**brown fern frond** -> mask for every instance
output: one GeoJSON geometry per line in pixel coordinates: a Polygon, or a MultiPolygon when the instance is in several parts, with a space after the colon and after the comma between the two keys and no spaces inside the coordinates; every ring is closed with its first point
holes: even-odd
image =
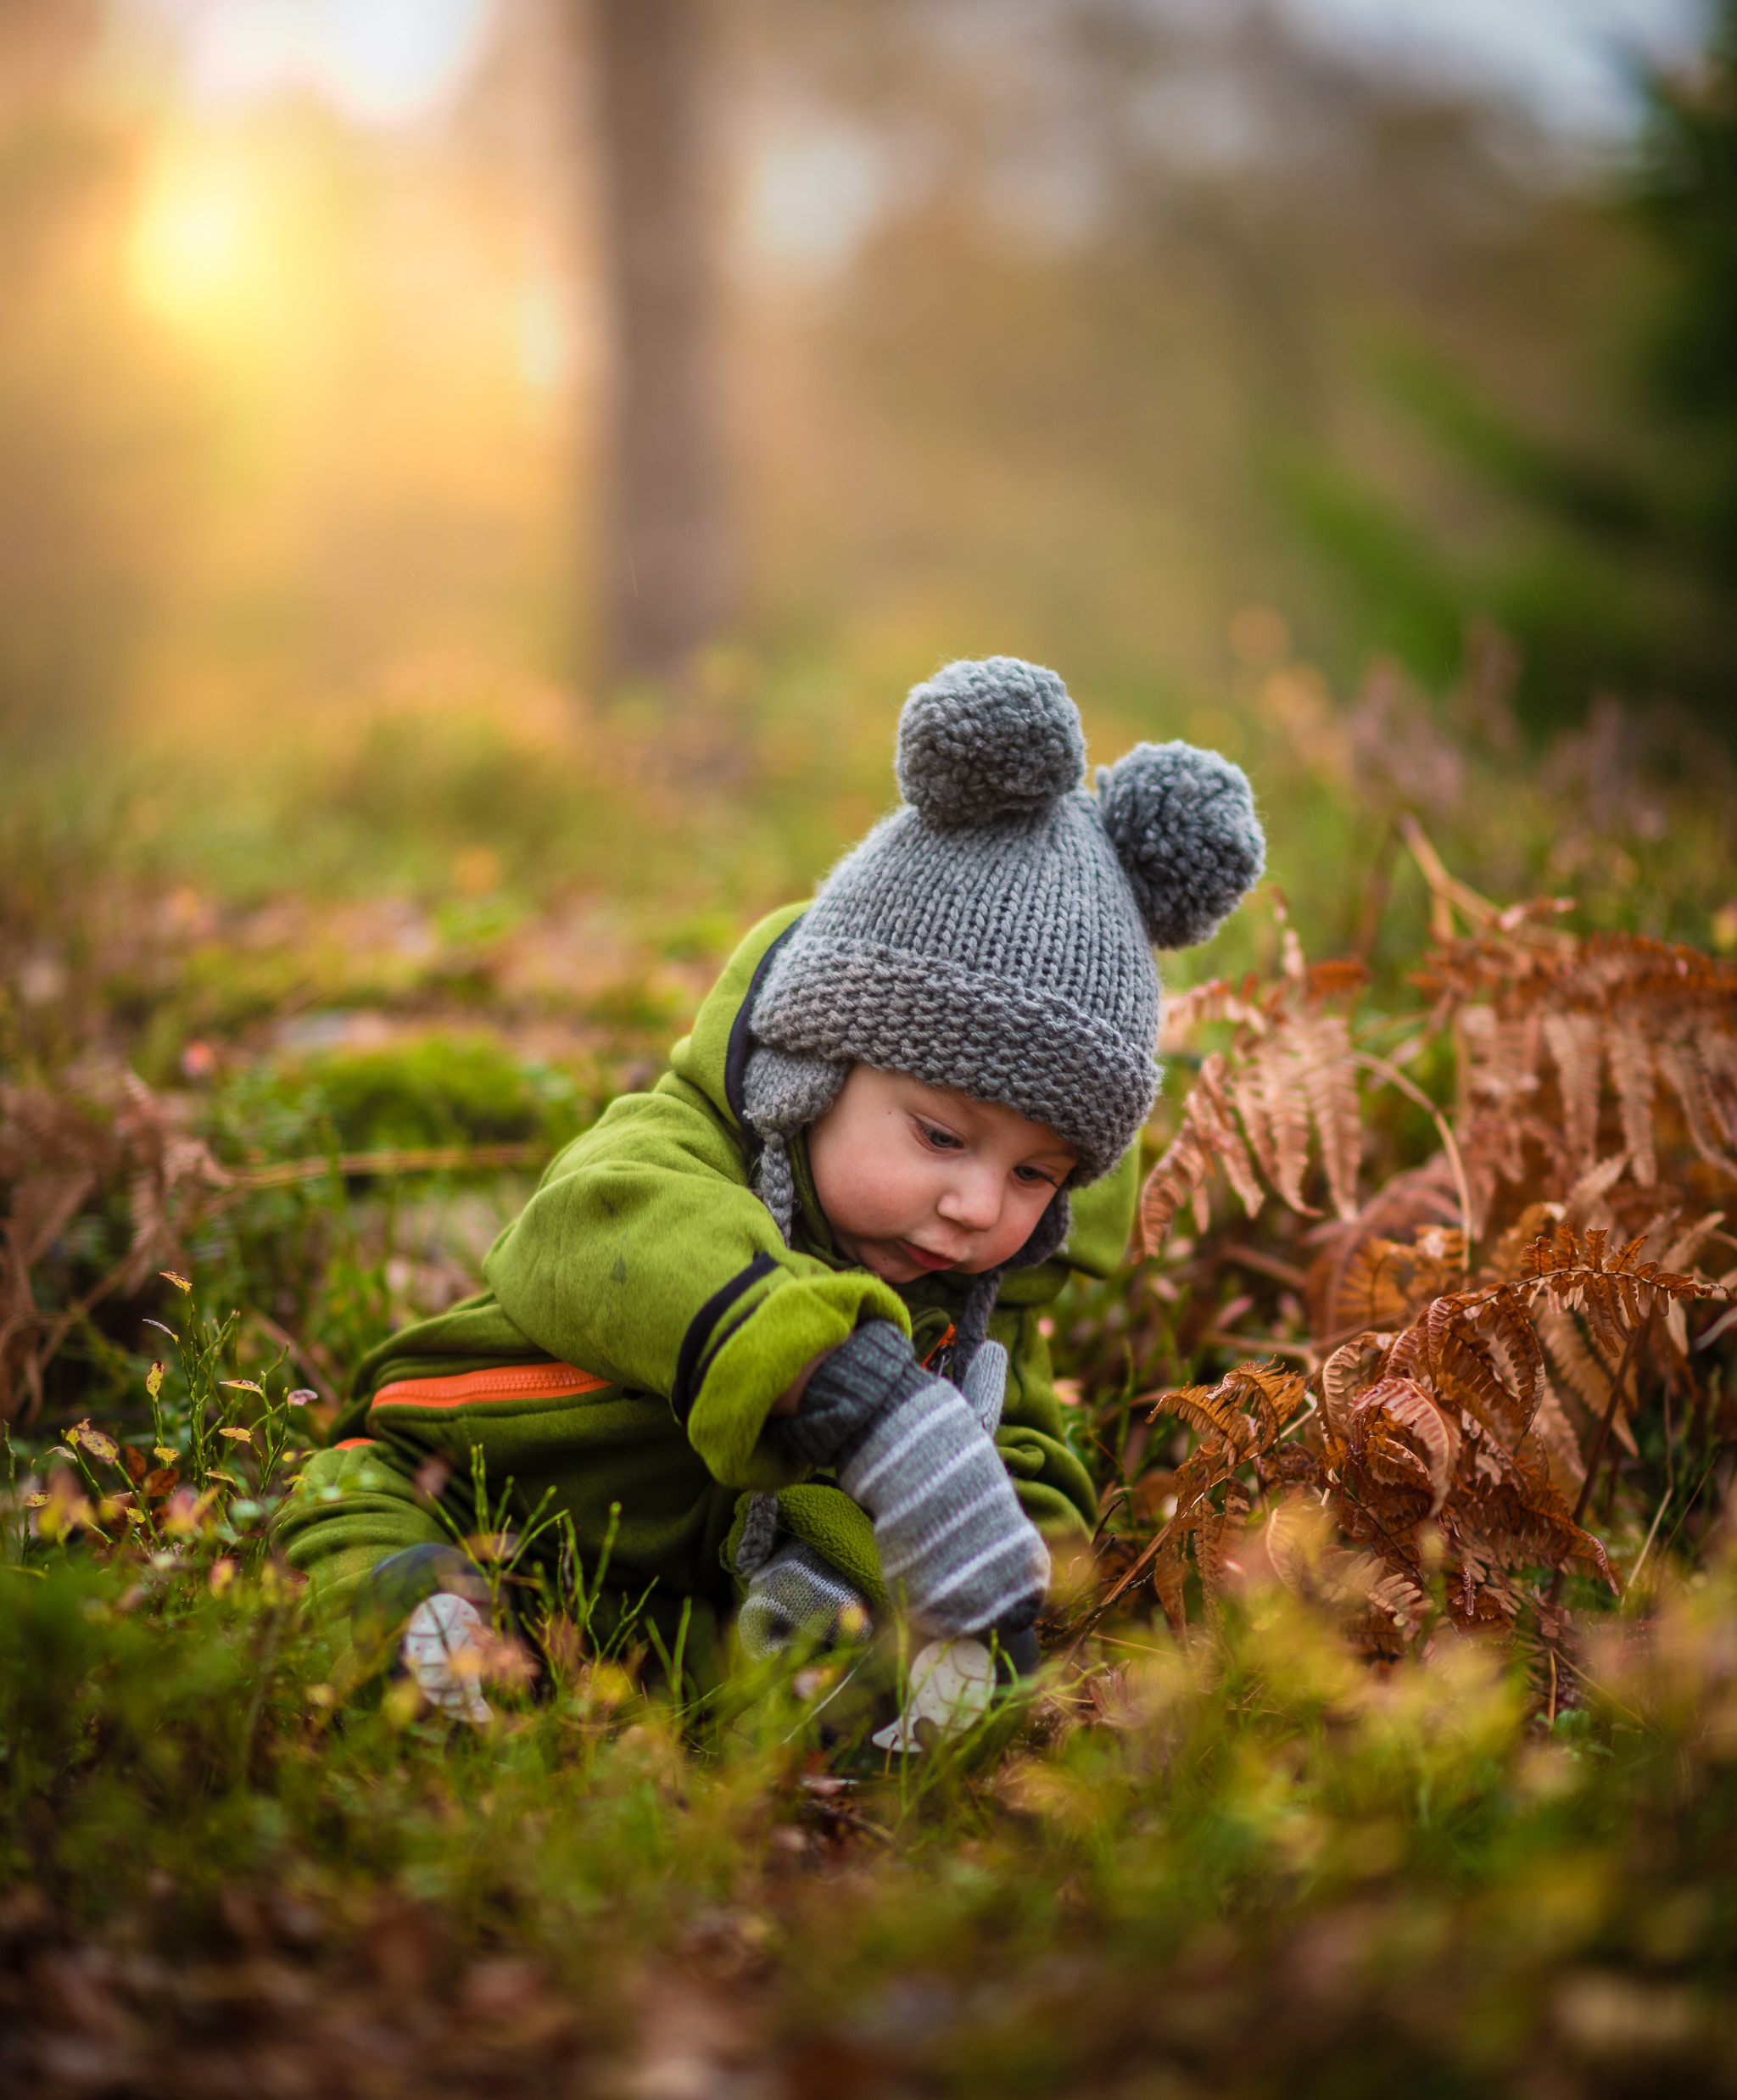
{"type": "Polygon", "coordinates": [[[1265,1200],[1248,1154],[1232,1114],[1225,1085],[1225,1064],[1221,1056],[1205,1059],[1189,1101],[1193,1109],[1196,1094],[1203,1097],[1198,1119],[1203,1138],[1211,1149],[1251,1218],[1258,1215],[1265,1200]]]}
{"type": "Polygon", "coordinates": [[[1333,959],[1310,964],[1306,969],[1305,991],[1311,1002],[1317,1002],[1340,996],[1354,996],[1371,982],[1371,972],[1364,963],[1354,958],[1333,959]]]}
{"type": "MultiPolygon", "coordinates": [[[[1595,1421],[1602,1414],[1609,1396],[1610,1382],[1617,1366],[1593,1352],[1572,1312],[1547,1302],[1533,1314],[1539,1333],[1555,1375],[1595,1421]]],[[[1633,1454],[1633,1433],[1620,1411],[1614,1424],[1620,1439],[1633,1454]]]]}
{"type": "Polygon", "coordinates": [[[1314,1215],[1304,1197],[1302,1185],[1308,1162],[1310,1103],[1302,1081],[1301,1064],[1287,1030],[1276,1031],[1255,1046],[1236,1089],[1237,1104],[1263,1170],[1289,1208],[1301,1214],[1314,1215]]]}
{"type": "Polygon", "coordinates": [[[1559,1011],[1546,1013],[1542,1019],[1544,1038],[1556,1067],[1564,1135],[1578,1172],[1591,1165],[1596,1148],[1600,1087],[1600,1030],[1596,1016],[1583,1012],[1559,1011]]]}
{"type": "Polygon", "coordinates": [[[1254,1443],[1246,1420],[1236,1405],[1236,1396],[1222,1384],[1215,1388],[1195,1386],[1147,1396],[1135,1405],[1148,1404],[1153,1417],[1169,1414],[1188,1424],[1204,1437],[1217,1436],[1239,1452],[1246,1452],[1254,1443]]]}
{"type": "Polygon", "coordinates": [[[1227,1374],[1218,1390],[1230,1401],[1260,1419],[1260,1431],[1256,1437],[1255,1449],[1264,1453],[1275,1443],[1287,1424],[1307,1400],[1307,1382],[1304,1375],[1268,1360],[1241,1363],[1227,1374]]]}
{"type": "Polygon", "coordinates": [[[1411,1378],[1468,1411],[1511,1449],[1523,1433],[1530,1414],[1504,1379],[1488,1345],[1477,1335],[1467,1313],[1477,1309],[1475,1299],[1458,1294],[1435,1299],[1394,1344],[1387,1366],[1387,1376],[1411,1378]]]}
{"type": "Polygon", "coordinates": [[[1170,1053],[1186,1047],[1198,1027],[1215,1022],[1229,1022],[1259,1035],[1266,1031],[1267,1018],[1262,1005],[1254,997],[1252,977],[1240,991],[1222,978],[1165,997],[1160,1049],[1170,1053]]]}
{"type": "Polygon", "coordinates": [[[1289,1030],[1292,1051],[1300,1065],[1298,1081],[1312,1116],[1334,1209],[1343,1220],[1357,1215],[1356,1182],[1362,1140],[1360,1114],[1349,1025],[1343,1014],[1310,1014],[1295,1017],[1289,1030]]]}
{"type": "Polygon", "coordinates": [[[1484,1297],[1476,1311],[1481,1325],[1488,1329],[1488,1342],[1505,1383],[1513,1391],[1526,1426],[1529,1426],[1546,1386],[1544,1354],[1529,1308],[1520,1292],[1500,1285],[1484,1297]]]}
{"type": "Polygon", "coordinates": [[[1726,1213],[1714,1210],[1686,1228],[1679,1236],[1667,1243],[1661,1259],[1661,1267],[1667,1271],[1684,1272],[1696,1261],[1704,1244],[1724,1221],[1726,1213]]]}
{"type": "Polygon", "coordinates": [[[1572,1426],[1548,1378],[1543,1382],[1531,1432],[1544,1449],[1553,1483],[1561,1493],[1565,1483],[1577,1492],[1584,1478],[1584,1461],[1572,1426]]]}
{"type": "Polygon", "coordinates": [[[1356,1322],[1382,1328],[1403,1326],[1433,1299],[1448,1290],[1461,1274],[1464,1238],[1458,1231],[1436,1226],[1426,1229],[1409,1245],[1375,1237],[1363,1242],[1345,1268],[1337,1292],[1335,1330],[1356,1322]]]}
{"type": "Polygon", "coordinates": [[[1142,1189],[1139,1209],[1142,1254],[1150,1257],[1160,1251],[1181,1203],[1192,1198],[1202,1232],[1210,1220],[1199,1215],[1205,1204],[1204,1186],[1220,1155],[1214,1142],[1220,1126],[1214,1112],[1214,1088],[1221,1086],[1224,1062],[1221,1053],[1214,1053],[1204,1062],[1200,1075],[1185,1103],[1176,1137],[1155,1164],[1142,1189]]]}
{"type": "Polygon", "coordinates": [[[1605,1199],[1628,1165],[1628,1154],[1620,1153],[1595,1164],[1576,1180],[1558,1208],[1561,1225],[1572,1234],[1583,1231],[1605,1214],[1605,1199]]]}
{"type": "Polygon", "coordinates": [[[1343,1439],[1349,1436],[1351,1409],[1357,1393],[1384,1375],[1388,1354],[1395,1338],[1390,1333],[1366,1332],[1344,1343],[1327,1358],[1321,1371],[1322,1412],[1332,1433],[1343,1439]]]}
{"type": "MultiPolygon", "coordinates": [[[[1489,1252],[1485,1269],[1500,1282],[1537,1273],[1528,1261],[1535,1242],[1553,1229],[1562,1211],[1562,1205],[1547,1202],[1536,1202],[1528,1205],[1516,1220],[1502,1233],[1489,1252]]],[[[1627,1163],[1620,1159],[1617,1163],[1619,1168],[1627,1163]]]]}
{"type": "Polygon", "coordinates": [[[1658,1069],[1677,1095],[1691,1140],[1701,1157],[1726,1179],[1737,1180],[1737,1162],[1720,1148],[1723,1118],[1715,1103],[1706,1066],[1695,1038],[1686,1037],[1658,1044],[1656,1053],[1658,1069]]]}
{"type": "Polygon", "coordinates": [[[1351,1449],[1376,1477],[1393,1485],[1421,1485],[1429,1496],[1427,1515],[1433,1517],[1445,1501],[1458,1462],[1461,1440],[1456,1421],[1421,1384],[1409,1377],[1388,1376],[1359,1394],[1349,1409],[1351,1449]]]}
{"type": "Polygon", "coordinates": [[[1621,1114],[1624,1144],[1636,1182],[1649,1187],[1658,1178],[1654,1120],[1654,1070],[1652,1047],[1635,1020],[1626,1016],[1612,1020],[1606,1030],[1606,1053],[1621,1114]]]}

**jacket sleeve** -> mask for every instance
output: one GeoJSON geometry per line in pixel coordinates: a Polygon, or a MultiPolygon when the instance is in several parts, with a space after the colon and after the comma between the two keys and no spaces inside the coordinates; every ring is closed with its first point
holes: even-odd
{"type": "Polygon", "coordinates": [[[627,1388],[665,1394],[707,1468],[725,1486],[773,1489],[800,1479],[803,1469],[764,1433],[767,1411],[810,1358],[846,1340],[863,1317],[890,1319],[909,1332],[909,1314],[893,1289],[866,1271],[838,1271],[786,1248],[764,1206],[749,1187],[740,1142],[702,1092],[671,1073],[650,1093],[624,1096],[552,1164],[527,1207],[490,1248],[483,1273],[501,1308],[533,1342],[555,1356],[627,1388]]]}

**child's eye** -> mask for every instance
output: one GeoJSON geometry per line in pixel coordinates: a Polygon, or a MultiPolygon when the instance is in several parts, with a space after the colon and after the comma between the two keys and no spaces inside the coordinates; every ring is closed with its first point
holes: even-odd
{"type": "Polygon", "coordinates": [[[1029,1165],[1020,1165],[1014,1170],[1015,1176],[1027,1185],[1042,1185],[1053,1187],[1056,1184],[1053,1177],[1042,1169],[1029,1165]]]}
{"type": "Polygon", "coordinates": [[[919,1124],[919,1127],[926,1141],[937,1149],[952,1150],[963,1148],[962,1141],[954,1134],[938,1126],[919,1124]]]}

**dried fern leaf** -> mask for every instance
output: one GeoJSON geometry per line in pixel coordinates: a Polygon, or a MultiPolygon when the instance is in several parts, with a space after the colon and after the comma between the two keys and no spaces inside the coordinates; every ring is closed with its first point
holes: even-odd
{"type": "Polygon", "coordinates": [[[1340,1014],[1315,1014],[1298,1017],[1292,1025],[1294,1053],[1300,1063],[1300,1085],[1312,1117],[1333,1207],[1342,1220],[1357,1216],[1356,1180],[1363,1143],[1357,1081],[1348,1021],[1340,1014]]]}
{"type": "Polygon", "coordinates": [[[1571,1488],[1577,1493],[1584,1477],[1584,1462],[1574,1430],[1552,1385],[1546,1379],[1542,1388],[1531,1431],[1544,1449],[1554,1483],[1560,1492],[1571,1488]]]}
{"type": "Polygon", "coordinates": [[[1625,1146],[1637,1183],[1650,1187],[1658,1178],[1654,1128],[1654,1069],[1652,1047],[1634,1019],[1626,1015],[1612,1020],[1606,1030],[1605,1047],[1612,1086],[1618,1098],[1625,1146]]]}
{"type": "Polygon", "coordinates": [[[1546,1388],[1544,1354],[1528,1305],[1518,1291],[1502,1286],[1487,1294],[1477,1313],[1481,1326],[1488,1329],[1488,1343],[1505,1384],[1513,1391],[1528,1427],[1546,1388]]]}
{"type": "Polygon", "coordinates": [[[1661,1258],[1661,1268],[1667,1271],[1687,1271],[1695,1261],[1705,1243],[1724,1221],[1726,1214],[1723,1211],[1713,1211],[1684,1229],[1679,1236],[1669,1243],[1661,1258]]]}
{"type": "Polygon", "coordinates": [[[1259,1212],[1265,1199],[1246,1147],[1233,1117],[1225,1084],[1226,1063],[1221,1056],[1205,1059],[1189,1099],[1190,1110],[1195,1109],[1196,1095],[1201,1097],[1197,1116],[1203,1140],[1214,1153],[1251,1219],[1259,1212]]]}
{"type": "Polygon", "coordinates": [[[1239,1364],[1226,1377],[1218,1390],[1260,1418],[1260,1431],[1255,1440],[1255,1450],[1264,1453],[1272,1446],[1286,1425],[1307,1400],[1307,1381],[1302,1373],[1285,1368],[1271,1360],[1239,1364]]]}
{"type": "Polygon", "coordinates": [[[1165,1001],[1160,1050],[1171,1054],[1191,1046],[1200,1027],[1215,1022],[1230,1022],[1256,1035],[1265,1034],[1268,1023],[1262,1008],[1246,991],[1239,994],[1225,979],[1215,979],[1205,984],[1166,997],[1165,1001]]]}
{"type": "Polygon", "coordinates": [[[1543,1017],[1544,1035],[1557,1071],[1564,1135],[1577,1170],[1583,1173],[1592,1162],[1596,1148],[1600,1092],[1600,1023],[1595,1015],[1581,1012],[1551,1012],[1543,1017]]]}
{"type": "Polygon", "coordinates": [[[1583,1232],[1591,1225],[1607,1217],[1603,1199],[1620,1179],[1628,1163],[1628,1154],[1620,1153],[1592,1165],[1576,1180],[1558,1210],[1561,1226],[1572,1234],[1583,1232]]]}
{"type": "Polygon", "coordinates": [[[1678,1097],[1690,1138],[1701,1157],[1727,1179],[1737,1180],[1737,1163],[1720,1148],[1717,1114],[1703,1058],[1693,1038],[1659,1043],[1655,1053],[1659,1070],[1678,1097]]]}
{"type": "Polygon", "coordinates": [[[1199,1197],[1218,1158],[1212,1143],[1212,1125],[1205,1098],[1197,1109],[1194,1098],[1211,1067],[1220,1085],[1224,1062],[1220,1053],[1205,1059],[1199,1079],[1185,1103],[1177,1136],[1153,1167],[1141,1192],[1140,1215],[1142,1254],[1149,1257],[1159,1252],[1182,1201],[1199,1197]]]}
{"type": "Polygon", "coordinates": [[[1171,1414],[1205,1437],[1218,1436],[1241,1453],[1252,1446],[1254,1440],[1244,1418],[1223,1385],[1210,1388],[1197,1386],[1148,1396],[1153,1417],[1171,1414]]]}
{"type": "MultiPolygon", "coordinates": [[[[1550,1303],[1534,1313],[1534,1318],[1550,1364],[1556,1376],[1595,1421],[1601,1417],[1608,1400],[1614,1362],[1606,1363],[1591,1350],[1572,1312],[1550,1303]]],[[[1632,1429],[1620,1412],[1615,1421],[1616,1433],[1632,1456],[1635,1449],[1632,1429]]]]}
{"type": "Polygon", "coordinates": [[[1322,1366],[1321,1373],[1322,1411],[1332,1433],[1343,1438],[1349,1437],[1351,1405],[1358,1392],[1383,1375],[1394,1335],[1367,1331],[1337,1348],[1322,1366]]]}
{"type": "Polygon", "coordinates": [[[1428,1515],[1433,1517],[1444,1504],[1458,1462],[1461,1442],[1458,1424],[1423,1386],[1411,1378],[1388,1377],[1360,1393],[1351,1408],[1352,1447],[1377,1475],[1397,1483],[1409,1471],[1430,1493],[1428,1515]],[[1383,1465],[1399,1469],[1392,1475],[1382,1472],[1383,1465]]]}
{"type": "MultiPolygon", "coordinates": [[[[1237,1088],[1238,1107],[1253,1099],[1262,1137],[1255,1148],[1271,1182],[1287,1204],[1295,1212],[1315,1215],[1304,1198],[1302,1182],[1307,1166],[1310,1109],[1304,1082],[1304,1061],[1298,1054],[1288,1028],[1270,1036],[1257,1047],[1248,1069],[1248,1088],[1237,1088]]],[[[1248,1128],[1248,1109],[1244,1106],[1244,1125],[1248,1128]]]]}

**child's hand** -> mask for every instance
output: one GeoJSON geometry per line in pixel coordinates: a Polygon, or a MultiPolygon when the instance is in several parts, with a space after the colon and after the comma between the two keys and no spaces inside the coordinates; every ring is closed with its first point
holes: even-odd
{"type": "Polygon", "coordinates": [[[891,1323],[871,1321],[823,1362],[811,1377],[801,1410],[783,1432],[798,1453],[813,1463],[834,1465],[841,1488],[872,1515],[886,1585],[920,1626],[940,1634],[975,1634],[1000,1624],[1029,1624],[1036,1615],[1050,1572],[1047,1550],[1024,1513],[995,1445],[960,1391],[916,1366],[908,1340],[891,1323]]]}
{"type": "Polygon", "coordinates": [[[491,1637],[478,1607],[466,1598],[443,1590],[417,1604],[405,1627],[401,1652],[406,1669],[431,1705],[445,1714],[481,1726],[494,1717],[478,1688],[491,1637]]]}

